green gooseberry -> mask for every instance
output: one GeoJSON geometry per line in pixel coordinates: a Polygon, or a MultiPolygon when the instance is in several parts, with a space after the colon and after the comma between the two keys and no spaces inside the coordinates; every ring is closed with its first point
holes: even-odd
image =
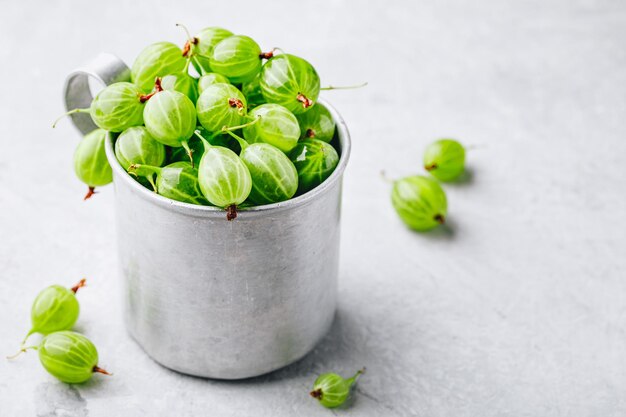
{"type": "Polygon", "coordinates": [[[282,151],[267,143],[257,143],[249,144],[242,138],[228,130],[226,131],[237,140],[241,147],[240,157],[247,167],[250,173],[252,181],[252,188],[248,200],[255,205],[271,204],[287,200],[294,196],[298,188],[298,173],[292,162],[282,151]]]}
{"type": "Polygon", "coordinates": [[[79,143],[76,148],[74,155],[74,169],[77,176],[80,180],[88,186],[88,191],[84,198],[86,200],[90,198],[95,192],[95,188],[106,185],[112,182],[112,170],[107,159],[105,149],[105,143],[107,132],[101,129],[96,129],[85,136],[79,143]]]}
{"type": "Polygon", "coordinates": [[[85,109],[73,109],[66,113],[54,122],[53,127],[55,127],[61,118],[77,113],[89,113],[94,123],[100,128],[112,132],[120,132],[132,126],[138,126],[143,124],[143,118],[144,104],[146,97],[138,87],[131,83],[125,82],[119,82],[110,85],[101,90],[92,101],[90,107],[85,109]]]}
{"type": "Polygon", "coordinates": [[[260,73],[255,76],[253,80],[242,84],[241,90],[246,98],[248,105],[249,109],[265,103],[266,101],[262,94],[260,86],[260,73]]]}
{"type": "Polygon", "coordinates": [[[74,325],[78,318],[80,309],[78,301],[75,295],[79,289],[85,286],[86,280],[82,278],[75,286],[68,288],[58,285],[53,285],[46,288],[39,293],[35,299],[31,308],[31,328],[22,342],[23,346],[29,336],[35,333],[40,333],[44,335],[57,331],[70,329],[74,325]]]}
{"type": "Polygon", "coordinates": [[[167,90],[161,90],[157,81],[157,91],[148,101],[144,110],[144,120],[146,128],[153,138],[159,142],[172,147],[183,147],[187,152],[191,161],[191,151],[188,145],[188,139],[192,136],[196,126],[196,110],[192,101],[184,94],[177,91],[167,90]]]}
{"type": "Polygon", "coordinates": [[[319,376],[314,383],[313,389],[310,393],[311,396],[319,401],[321,405],[327,408],[335,408],[341,406],[348,398],[353,387],[356,383],[359,377],[364,373],[365,369],[357,371],[355,375],[349,378],[345,378],[335,373],[324,373],[319,376]]]}
{"type": "Polygon", "coordinates": [[[426,149],[423,161],[425,169],[436,178],[442,181],[452,181],[458,178],[465,170],[465,149],[458,141],[451,139],[441,139],[429,145],[426,149]]]}
{"type": "Polygon", "coordinates": [[[139,176],[152,177],[156,174],[157,178],[156,183],[156,192],[160,195],[174,200],[197,205],[209,205],[200,188],[198,178],[198,170],[187,161],[178,161],[163,167],[136,164],[129,167],[129,173],[134,173],[139,176]]]}
{"type": "Polygon", "coordinates": [[[249,196],[252,188],[252,179],[248,168],[238,155],[228,148],[212,145],[196,131],[197,135],[203,140],[205,150],[198,169],[198,178],[201,191],[211,204],[226,209],[227,213],[227,220],[234,220],[237,216],[237,206],[241,205],[249,196]]]}
{"type": "Polygon", "coordinates": [[[229,84],[229,80],[222,75],[215,73],[206,73],[200,77],[198,81],[198,89],[199,95],[207,88],[211,85],[219,83],[229,84]]]}
{"type": "MultiPolygon", "coordinates": [[[[112,375],[98,366],[98,353],[94,344],[85,336],[76,332],[67,330],[51,333],[44,337],[38,346],[34,346],[24,347],[18,354],[25,352],[29,349],[33,349],[38,350],[38,355],[41,363],[48,373],[63,382],[73,384],[83,383],[90,379],[94,373],[99,373],[107,375],[112,375]]],[[[13,355],[10,359],[18,355],[13,355]]]]}
{"type": "MultiPolygon", "coordinates": [[[[208,27],[203,29],[194,36],[189,38],[183,49],[184,55],[192,57],[192,63],[198,74],[202,75],[211,72],[210,61],[211,54],[216,44],[225,39],[233,35],[233,33],[225,29],[217,27],[208,27]]],[[[179,24],[180,27],[185,27],[179,24]]]]}
{"type": "Polygon", "coordinates": [[[426,231],[434,228],[439,225],[444,223],[447,210],[447,201],[445,193],[439,184],[433,179],[423,176],[416,175],[407,177],[394,181],[391,196],[392,204],[402,221],[409,227],[417,231],[426,231]]]}
{"type": "MultiPolygon", "coordinates": [[[[144,126],[127,129],[119,135],[115,143],[115,154],[118,161],[123,168],[127,169],[134,164],[139,164],[161,166],[165,162],[166,154],[165,145],[155,140],[144,126]]],[[[155,190],[152,176],[146,178],[155,190]]]]}
{"type": "Polygon", "coordinates": [[[169,74],[177,74],[182,72],[187,65],[187,59],[183,56],[183,52],[179,47],[172,43],[168,42],[158,42],[147,47],[138,55],[133,64],[131,70],[131,78],[132,82],[145,92],[150,92],[157,77],[163,77],[169,74]]]}
{"type": "Polygon", "coordinates": [[[307,139],[299,142],[294,149],[290,152],[289,157],[294,164],[298,172],[299,182],[298,193],[303,194],[318,186],[330,176],[336,167],[339,161],[339,156],[333,146],[325,142],[315,139],[307,139]]]}
{"type": "Polygon", "coordinates": [[[231,82],[237,84],[253,80],[256,75],[260,72],[262,65],[262,59],[271,57],[272,53],[263,54],[257,43],[250,37],[242,35],[234,35],[224,39],[215,45],[210,56],[210,66],[212,71],[226,76],[231,82]]]}
{"type": "Polygon", "coordinates": [[[172,90],[180,92],[184,94],[194,103],[197,101],[198,95],[198,80],[188,74],[183,72],[184,73],[171,74],[164,76],[161,80],[161,85],[164,90],[172,90]]]}
{"type": "Polygon", "coordinates": [[[262,68],[260,83],[261,91],[266,101],[282,105],[295,114],[304,113],[314,105],[318,98],[320,90],[320,79],[314,67],[304,59],[290,54],[279,54],[270,59],[262,68]]]}
{"type": "Polygon", "coordinates": [[[218,132],[225,126],[232,126],[241,124],[244,119],[246,111],[246,100],[241,91],[232,85],[223,83],[219,83],[208,86],[201,94],[196,105],[198,120],[205,129],[210,132],[218,132]]]}
{"type": "Polygon", "coordinates": [[[333,139],[336,127],[336,123],[329,110],[322,103],[317,103],[306,112],[296,116],[300,127],[300,139],[313,138],[329,143],[333,139]]]}
{"type": "Polygon", "coordinates": [[[252,118],[260,118],[259,122],[251,125],[243,129],[244,138],[251,143],[263,142],[274,146],[286,153],[290,151],[297,145],[300,132],[300,128],[296,117],[287,109],[280,105],[272,103],[267,103],[258,106],[251,110],[249,116],[252,118]]]}

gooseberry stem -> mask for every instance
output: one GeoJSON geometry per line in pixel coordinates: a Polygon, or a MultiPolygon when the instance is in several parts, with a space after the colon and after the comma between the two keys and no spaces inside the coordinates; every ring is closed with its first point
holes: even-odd
{"type": "Polygon", "coordinates": [[[185,140],[181,142],[182,147],[184,148],[190,160],[192,167],[194,167],[194,163],[192,155],[193,154],[193,150],[190,147],[187,140],[185,140]]]}
{"type": "Polygon", "coordinates": [[[440,224],[444,224],[445,222],[445,218],[444,216],[440,214],[436,214],[434,217],[434,220],[438,222],[440,224]]]}
{"type": "MultiPolygon", "coordinates": [[[[199,130],[195,130],[194,133],[202,142],[203,144],[205,154],[208,148],[212,147],[211,143],[205,138],[202,136],[199,130]]],[[[215,135],[211,136],[214,137],[215,135]]]]}
{"type": "Polygon", "coordinates": [[[159,175],[162,169],[159,167],[149,165],[137,164],[131,164],[128,169],[129,173],[148,178],[154,175],[154,174],[159,175]]]}
{"type": "MultiPolygon", "coordinates": [[[[185,25],[176,22],[176,26],[182,28],[186,34],[188,39],[185,44],[182,50],[182,56],[190,58],[194,55],[192,51],[192,45],[196,45],[199,41],[197,37],[192,37],[189,31],[185,25]]],[[[188,68],[188,63],[187,66],[188,68]]]]}
{"type": "Polygon", "coordinates": [[[360,84],[348,86],[334,86],[330,85],[325,87],[320,88],[320,90],[328,91],[331,90],[337,90],[352,89],[356,89],[364,87],[368,85],[368,81],[360,84]]]}
{"type": "Polygon", "coordinates": [[[26,347],[22,346],[18,352],[16,354],[12,355],[6,357],[6,359],[11,360],[15,359],[23,353],[26,353],[28,349],[33,349],[37,350],[38,348],[38,346],[30,346],[26,347]]]}
{"type": "Polygon", "coordinates": [[[237,207],[234,203],[233,205],[231,205],[226,208],[227,216],[227,220],[230,221],[231,221],[237,218],[237,207]]]}
{"type": "Polygon", "coordinates": [[[95,187],[89,185],[88,190],[83,199],[85,201],[89,199],[95,194],[97,194],[96,190],[95,192],[95,187]]]}
{"type": "Polygon", "coordinates": [[[431,171],[437,168],[437,164],[436,163],[432,163],[432,164],[424,166],[425,170],[430,171],[431,171]]]}
{"type": "Polygon", "coordinates": [[[95,373],[100,373],[106,375],[111,376],[114,374],[110,373],[104,369],[99,367],[97,365],[93,367],[92,371],[95,373]]]}
{"type": "Polygon", "coordinates": [[[224,132],[228,134],[232,137],[236,139],[239,144],[241,148],[241,151],[245,150],[249,145],[246,140],[242,138],[233,132],[229,130],[227,130],[224,132]]]}
{"type": "Polygon", "coordinates": [[[71,291],[74,291],[72,292],[77,293],[78,290],[83,287],[86,286],[86,279],[84,278],[82,278],[77,284],[72,287],[71,286],[71,291]]]}
{"type": "Polygon", "coordinates": [[[355,374],[355,375],[348,379],[347,380],[351,387],[352,386],[354,385],[362,374],[365,373],[366,369],[364,366],[362,369],[358,370],[355,374]]]}
{"type": "Polygon", "coordinates": [[[68,111],[56,119],[51,127],[55,128],[59,121],[68,116],[71,116],[72,114],[83,113],[89,113],[91,109],[87,108],[79,108],[68,111]]]}
{"type": "Polygon", "coordinates": [[[156,77],[155,80],[155,85],[152,92],[146,95],[140,95],[139,99],[141,103],[145,103],[147,101],[152,97],[159,92],[163,91],[163,90],[160,77],[156,77]]]}
{"type": "Polygon", "coordinates": [[[314,102],[301,93],[298,93],[296,97],[296,100],[302,103],[303,108],[307,108],[313,106],[314,102]]]}
{"type": "Polygon", "coordinates": [[[316,399],[321,400],[323,396],[323,392],[321,388],[319,388],[310,392],[310,396],[316,399]]]}
{"type": "Polygon", "coordinates": [[[266,52],[262,52],[259,54],[259,58],[262,59],[271,59],[274,55],[274,48],[272,51],[266,52]]]}

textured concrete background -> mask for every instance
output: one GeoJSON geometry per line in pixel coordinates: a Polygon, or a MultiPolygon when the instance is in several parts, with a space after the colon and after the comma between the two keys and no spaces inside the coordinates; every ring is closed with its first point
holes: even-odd
{"type": "Polygon", "coordinates": [[[0,359],[0,416],[322,416],[331,414],[306,395],[317,373],[332,370],[347,374],[364,365],[368,368],[352,407],[335,415],[358,416],[622,416],[626,414],[626,168],[623,161],[626,154],[626,5],[619,1],[450,1],[306,2],[212,1],[122,2],[0,2],[0,210],[0,354],[13,353],[29,325],[28,310],[37,291],[52,283],[71,284],[86,275],[90,286],[80,293],[82,311],[78,327],[98,344],[102,365],[116,373],[112,378],[97,377],[84,386],[68,387],[45,374],[33,352],[11,363],[0,359]],[[122,324],[114,235],[113,188],[106,188],[88,203],[81,200],[85,188],[74,177],[70,160],[79,136],[67,121],[54,131],[49,124],[62,111],[61,90],[65,74],[100,51],[115,52],[130,63],[143,46],[158,40],[185,41],[174,23],[181,21],[195,30],[212,24],[253,36],[265,50],[276,45],[311,60],[327,84],[371,83],[363,90],[324,94],[343,114],[353,133],[354,151],[345,179],[339,315],[330,334],[311,355],[293,366],[268,376],[241,382],[210,381],[179,375],[154,364],[128,336],[122,324]],[[389,186],[378,177],[383,168],[393,177],[420,172],[421,153],[427,142],[450,135],[473,147],[468,155],[471,177],[464,183],[446,186],[450,205],[450,227],[420,236],[405,229],[389,205],[389,186]]]}

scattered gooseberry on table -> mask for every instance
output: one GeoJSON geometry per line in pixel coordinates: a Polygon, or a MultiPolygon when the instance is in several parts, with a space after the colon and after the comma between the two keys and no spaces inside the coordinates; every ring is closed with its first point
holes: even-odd
{"type": "Polygon", "coordinates": [[[22,342],[22,345],[26,342],[29,336],[35,333],[39,333],[45,335],[57,331],[70,329],[74,325],[78,318],[80,309],[78,301],[76,297],[76,293],[81,287],[85,286],[86,280],[82,278],[77,284],[70,288],[67,288],[60,285],[51,285],[40,292],[36,297],[31,308],[31,328],[22,342]]]}
{"type": "Polygon", "coordinates": [[[112,170],[107,159],[105,149],[105,141],[107,136],[107,132],[101,129],[96,129],[88,134],[79,142],[74,153],[74,167],[75,173],[80,180],[88,186],[88,191],[84,198],[85,200],[90,198],[95,192],[95,188],[103,186],[112,182],[112,170]]]}
{"type": "Polygon", "coordinates": [[[426,149],[423,160],[424,168],[434,177],[442,181],[452,181],[458,178],[465,170],[465,149],[458,141],[451,139],[440,139],[430,144],[426,149]]]}
{"type": "MultiPolygon", "coordinates": [[[[40,361],[46,371],[59,380],[66,383],[74,384],[86,382],[96,373],[111,375],[105,370],[98,366],[99,359],[97,350],[94,344],[86,337],[76,332],[66,330],[51,333],[44,337],[39,345],[35,346],[24,347],[18,354],[31,349],[37,350],[40,361]]],[[[14,355],[11,359],[18,355],[14,355]]]]}
{"type": "Polygon", "coordinates": [[[447,201],[445,193],[439,184],[434,180],[424,176],[416,175],[403,178],[393,181],[393,186],[391,194],[392,205],[403,222],[409,227],[417,231],[426,231],[432,229],[445,222],[447,211],[447,201]]]}
{"type": "Polygon", "coordinates": [[[321,405],[327,408],[335,408],[344,404],[349,397],[352,389],[361,375],[364,373],[365,369],[361,369],[353,376],[349,378],[345,378],[335,373],[324,373],[319,376],[314,383],[313,389],[310,393],[311,396],[319,401],[321,405]]]}

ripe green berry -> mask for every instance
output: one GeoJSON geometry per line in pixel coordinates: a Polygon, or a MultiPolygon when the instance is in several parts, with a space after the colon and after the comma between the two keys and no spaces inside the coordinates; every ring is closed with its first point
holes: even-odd
{"type": "Polygon", "coordinates": [[[127,170],[132,164],[139,164],[161,166],[165,161],[166,153],[165,146],[161,143],[155,140],[145,127],[140,126],[127,129],[119,135],[115,143],[115,154],[117,159],[122,167],[127,170]]]}
{"type": "Polygon", "coordinates": [[[187,61],[179,47],[169,42],[158,42],[147,47],[138,55],[133,64],[131,70],[131,79],[133,83],[139,87],[142,91],[147,93],[151,91],[157,77],[163,77],[169,74],[176,74],[181,73],[186,66],[187,61]]]}
{"type": "Polygon", "coordinates": [[[336,123],[328,109],[320,103],[317,103],[306,112],[296,116],[300,127],[300,139],[313,138],[329,143],[333,139],[335,131],[336,123]]]}
{"type": "Polygon", "coordinates": [[[249,144],[242,138],[228,131],[240,143],[241,149],[240,157],[250,171],[252,182],[252,188],[249,196],[248,201],[255,205],[272,204],[290,199],[296,193],[298,186],[298,174],[294,165],[282,151],[271,145],[266,143],[257,143],[249,144]]]}
{"type": "Polygon", "coordinates": [[[434,180],[427,177],[415,175],[407,177],[394,181],[391,197],[393,206],[400,217],[407,226],[417,231],[426,231],[444,223],[447,212],[447,201],[445,193],[439,184],[434,180]]]}
{"type": "Polygon", "coordinates": [[[227,210],[227,220],[234,220],[237,216],[237,206],[243,203],[249,196],[252,188],[252,182],[250,171],[238,155],[228,148],[217,146],[213,146],[207,141],[201,137],[205,146],[205,150],[198,169],[198,178],[201,191],[210,203],[227,210]]]}
{"type": "Polygon", "coordinates": [[[345,403],[349,396],[352,388],[356,383],[361,374],[363,374],[364,369],[358,371],[355,375],[350,378],[344,378],[335,373],[326,373],[319,376],[316,380],[310,395],[318,400],[320,404],[327,408],[335,408],[345,403]]]}
{"type": "Polygon", "coordinates": [[[424,168],[432,175],[436,178],[442,181],[452,181],[458,178],[465,170],[465,149],[460,143],[452,139],[441,139],[427,146],[424,156],[424,168]]]}
{"type": "Polygon", "coordinates": [[[201,95],[209,86],[214,84],[221,83],[229,84],[229,80],[222,75],[215,73],[206,73],[199,78],[198,83],[198,91],[201,95]]]}
{"type": "Polygon", "coordinates": [[[80,309],[78,301],[75,295],[79,288],[85,285],[86,280],[82,279],[78,284],[71,288],[67,288],[60,285],[53,285],[46,288],[39,293],[35,299],[31,308],[31,328],[22,342],[22,346],[31,334],[36,333],[40,333],[44,335],[57,331],[70,329],[75,323],[78,318],[80,309]]]}
{"type": "Polygon", "coordinates": [[[183,50],[186,56],[192,56],[192,63],[198,74],[203,75],[212,71],[211,70],[209,58],[215,46],[221,41],[233,35],[233,33],[225,29],[217,27],[207,27],[199,32],[187,42],[183,50]]]}
{"type": "Polygon", "coordinates": [[[250,143],[264,142],[274,146],[286,153],[290,151],[297,145],[300,131],[297,119],[291,112],[284,107],[277,104],[267,103],[254,108],[249,115],[252,118],[261,118],[258,122],[243,129],[243,133],[246,140],[250,143]]]}
{"type": "Polygon", "coordinates": [[[32,347],[38,350],[40,362],[47,371],[62,382],[74,384],[84,382],[90,379],[94,373],[101,373],[107,375],[111,375],[106,371],[98,366],[98,353],[94,344],[86,337],[78,333],[71,331],[59,331],[46,336],[38,347],[32,347]]]}
{"type": "Polygon", "coordinates": [[[198,80],[191,76],[185,73],[179,73],[177,74],[170,74],[163,77],[161,83],[163,90],[173,90],[185,94],[194,104],[197,100],[198,96],[198,80]]]}
{"type": "Polygon", "coordinates": [[[200,96],[196,105],[198,120],[203,127],[211,133],[220,131],[225,126],[232,126],[241,124],[243,120],[246,110],[246,100],[242,93],[235,87],[229,84],[217,83],[206,88],[200,96]]]}
{"type": "Polygon", "coordinates": [[[83,109],[74,109],[69,111],[54,122],[53,126],[54,128],[61,118],[77,113],[89,113],[94,123],[100,128],[112,132],[120,132],[132,126],[138,126],[143,124],[143,114],[145,97],[140,89],[133,84],[126,82],[119,82],[110,85],[100,91],[92,101],[89,108],[83,109]]]}
{"type": "Polygon", "coordinates": [[[79,143],[76,148],[74,155],[74,167],[77,177],[88,186],[88,191],[84,198],[85,200],[91,197],[95,192],[95,188],[109,184],[112,180],[112,170],[107,159],[105,149],[105,143],[107,132],[101,129],[96,129],[85,136],[79,143]]]}
{"type": "MultiPolygon", "coordinates": [[[[192,136],[196,126],[196,110],[192,101],[185,95],[177,91],[167,90],[162,90],[155,93],[147,102],[144,112],[144,119],[146,128],[153,138],[165,145],[176,147],[184,147],[192,159],[190,151],[188,147],[188,139],[192,136]]],[[[157,81],[157,91],[160,85],[157,81]]]]}
{"type": "Polygon", "coordinates": [[[158,194],[174,200],[197,205],[208,205],[209,203],[203,195],[198,183],[198,170],[191,165],[188,161],[179,161],[163,167],[136,164],[129,167],[129,172],[140,176],[151,177],[157,174],[156,186],[156,190],[158,194]]]}
{"type": "Polygon", "coordinates": [[[315,103],[319,95],[320,87],[320,80],[316,71],[312,65],[305,60],[296,56],[288,54],[281,54],[273,57],[262,67],[260,82],[261,91],[265,99],[269,103],[274,103],[282,105],[295,114],[303,113],[310,109],[315,103]]]}
{"type": "Polygon", "coordinates": [[[328,143],[315,139],[307,139],[299,142],[295,148],[290,152],[289,156],[297,170],[299,179],[298,193],[303,194],[316,187],[326,180],[332,173],[336,167],[339,161],[339,157],[335,149],[328,143]]]}
{"type": "Polygon", "coordinates": [[[259,46],[252,38],[242,35],[234,35],[224,39],[215,45],[211,53],[210,66],[212,71],[226,76],[233,83],[241,83],[251,81],[260,72],[264,55],[259,46]]]}

